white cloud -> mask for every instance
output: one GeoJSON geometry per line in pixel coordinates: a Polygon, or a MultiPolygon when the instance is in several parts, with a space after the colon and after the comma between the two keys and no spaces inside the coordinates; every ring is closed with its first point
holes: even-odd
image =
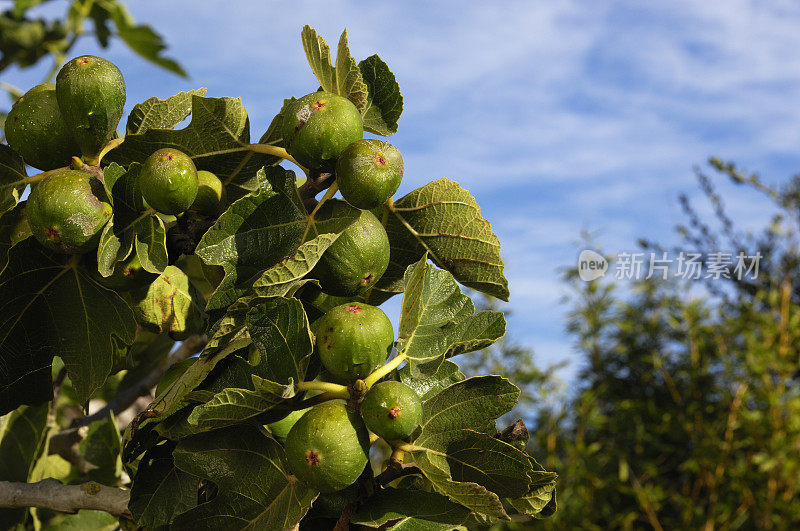
{"type": "MultiPolygon", "coordinates": [[[[800,5],[793,2],[751,0],[651,2],[508,1],[499,10],[496,4],[472,2],[419,2],[296,1],[291,4],[257,1],[138,0],[129,4],[135,16],[164,33],[171,51],[194,77],[187,82],[153,68],[116,45],[107,55],[119,58],[129,84],[129,103],[202,85],[213,95],[241,95],[250,114],[254,137],[260,134],[285,98],[317,88],[300,48],[299,31],[304,22],[313,25],[334,45],[342,28],[348,27],[353,54],[361,58],[377,51],[396,73],[405,97],[405,110],[395,142],[403,152],[407,171],[400,193],[442,176],[457,179],[476,195],[502,241],[514,302],[538,318],[514,317],[518,336],[561,353],[569,352],[560,313],[551,311],[560,289],[556,265],[572,265],[581,229],[598,229],[602,246],[611,251],[633,249],[638,235],[672,241],[671,229],[682,217],[675,200],[680,190],[697,194],[691,168],[712,154],[732,158],[753,169],[765,168],[774,182],[793,172],[800,161],[800,54],[800,5]]],[[[769,216],[769,206],[741,189],[722,185],[731,212],[755,228],[769,216]]]]}

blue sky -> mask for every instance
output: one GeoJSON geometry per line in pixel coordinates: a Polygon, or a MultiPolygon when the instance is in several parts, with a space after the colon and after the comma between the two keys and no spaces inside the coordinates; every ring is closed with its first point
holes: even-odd
{"type": "MultiPolygon", "coordinates": [[[[204,85],[211,96],[241,96],[250,115],[253,138],[260,136],[285,97],[302,95],[318,87],[305,61],[298,35],[303,24],[309,23],[333,44],[345,27],[356,59],[378,52],[398,78],[406,102],[399,133],[390,140],[404,153],[405,175],[399,195],[440,177],[455,179],[474,194],[501,241],[512,295],[510,333],[514,340],[532,346],[543,364],[577,359],[562,324],[567,307],[558,301],[566,293],[557,269],[576,262],[581,230],[590,230],[606,252],[632,251],[639,236],[674,244],[673,226],[681,219],[676,197],[681,191],[700,199],[691,170],[713,154],[759,172],[766,182],[779,183],[800,168],[800,4],[788,1],[640,1],[372,2],[333,1],[309,2],[137,0],[129,2],[132,13],[164,35],[173,57],[178,58],[192,77],[187,81],[144,63],[119,44],[100,52],[88,38],[79,44],[75,53],[99,53],[122,68],[128,87],[128,112],[135,102],[204,85]]],[[[771,215],[767,202],[719,180],[730,213],[746,227],[759,228],[771,215]]],[[[1,80],[26,88],[39,81],[40,72],[6,71],[1,80]]],[[[576,363],[561,374],[569,379],[576,363]]]]}

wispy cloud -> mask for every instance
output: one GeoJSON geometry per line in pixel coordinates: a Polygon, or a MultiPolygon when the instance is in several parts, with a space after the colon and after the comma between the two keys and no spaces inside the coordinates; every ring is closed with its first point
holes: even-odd
{"type": "MultiPolygon", "coordinates": [[[[735,159],[748,167],[761,170],[769,182],[780,180],[800,167],[800,6],[794,2],[752,0],[649,2],[508,1],[501,5],[462,1],[426,2],[298,1],[290,4],[256,1],[138,0],[129,4],[135,16],[165,34],[172,55],[179,58],[193,76],[189,83],[156,70],[116,45],[110,52],[127,74],[130,104],[155,94],[163,96],[203,84],[211,95],[241,95],[250,114],[254,137],[262,133],[284,98],[316,89],[299,44],[299,28],[309,22],[334,45],[341,30],[347,26],[354,55],[363,58],[377,51],[396,73],[406,100],[399,133],[392,140],[404,153],[406,172],[401,194],[440,176],[457,179],[476,196],[503,243],[514,309],[512,334],[561,357],[571,349],[564,333],[557,266],[572,265],[581,229],[597,230],[606,250],[633,250],[638,235],[672,242],[671,228],[681,219],[675,199],[680,190],[696,195],[691,168],[712,154],[735,159]]],[[[741,190],[721,183],[732,212],[755,228],[770,215],[765,203],[752,200],[741,190]]]]}

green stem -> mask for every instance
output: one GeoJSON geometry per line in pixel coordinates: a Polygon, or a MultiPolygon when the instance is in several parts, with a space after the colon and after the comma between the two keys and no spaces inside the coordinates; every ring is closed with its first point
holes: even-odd
{"type": "Polygon", "coordinates": [[[248,144],[248,150],[255,152],[275,156],[289,161],[301,168],[306,173],[308,173],[308,169],[303,166],[296,161],[284,148],[267,144],[248,144]]]}
{"type": "Polygon", "coordinates": [[[364,380],[368,387],[370,387],[398,367],[401,363],[407,359],[407,355],[404,353],[400,353],[390,361],[375,371],[366,378],[364,380]]]}
{"type": "Polygon", "coordinates": [[[392,456],[394,456],[395,452],[399,451],[411,453],[417,450],[423,449],[417,447],[412,444],[403,441],[397,440],[393,440],[389,442],[393,450],[392,456]]]}
{"type": "Polygon", "coordinates": [[[350,397],[347,387],[342,385],[333,383],[316,381],[302,381],[297,384],[298,391],[319,390],[328,393],[333,398],[342,398],[346,399],[350,397]]]}
{"type": "Polygon", "coordinates": [[[334,182],[326,191],[326,192],[310,214],[310,217],[314,217],[324,203],[328,200],[333,197],[338,190],[338,185],[334,180],[334,182]]]}
{"type": "Polygon", "coordinates": [[[122,144],[124,141],[124,137],[118,138],[112,140],[103,148],[98,156],[97,161],[97,166],[101,162],[103,158],[108,152],[122,144]]]}
{"type": "Polygon", "coordinates": [[[379,440],[380,438],[379,436],[373,433],[370,433],[369,438],[370,444],[373,444],[379,440]]]}

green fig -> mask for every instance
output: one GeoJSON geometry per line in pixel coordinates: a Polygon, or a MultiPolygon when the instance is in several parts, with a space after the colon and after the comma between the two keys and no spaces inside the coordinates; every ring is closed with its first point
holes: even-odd
{"type": "Polygon", "coordinates": [[[5,124],[5,132],[8,143],[30,166],[46,171],[69,165],[72,157],[80,154],[80,149],[67,126],[59,108],[54,84],[41,84],[32,88],[17,100],[8,114],[5,124]]]}
{"type": "Polygon", "coordinates": [[[362,118],[358,110],[350,100],[336,94],[325,92],[315,92],[302,97],[293,103],[284,114],[282,125],[282,133],[286,150],[298,163],[311,169],[329,171],[333,170],[336,160],[349,144],[362,138],[363,134],[362,118]]]}
{"type": "Polygon", "coordinates": [[[288,462],[291,469],[297,477],[324,493],[339,491],[354,483],[368,463],[369,436],[362,419],[342,403],[331,401],[314,406],[300,418],[288,432],[285,443],[288,462]]]}
{"type": "Polygon", "coordinates": [[[294,425],[310,408],[292,411],[284,418],[266,425],[272,435],[279,440],[284,440],[287,436],[289,431],[294,425]]]}
{"type": "MultiPolygon", "coordinates": [[[[367,210],[362,210],[358,219],[343,231],[336,240],[324,253],[313,270],[311,276],[319,280],[322,290],[329,295],[340,296],[353,296],[364,292],[375,284],[385,272],[389,264],[390,246],[386,231],[376,216],[367,210]]],[[[327,209],[335,207],[335,202],[332,200],[325,203],[318,216],[323,217],[327,209]]]]}
{"type": "Polygon", "coordinates": [[[102,183],[96,178],[86,172],[75,170],[62,170],[46,177],[32,188],[26,206],[26,216],[32,233],[44,246],[54,251],[66,253],[83,253],[96,247],[103,228],[111,217],[112,209],[102,183]]]}
{"type": "Polygon", "coordinates": [[[191,158],[181,151],[170,148],[164,148],[156,151],[147,158],[142,165],[139,180],[139,184],[144,200],[155,210],[164,214],[177,215],[187,210],[192,204],[197,196],[199,187],[197,170],[191,158]]]}
{"type": "Polygon", "coordinates": [[[177,267],[170,265],[150,284],[131,291],[132,308],[137,321],[143,329],[156,333],[168,332],[172,339],[183,340],[193,334],[202,332],[206,324],[207,316],[204,311],[205,300],[202,294],[194,285],[183,271],[177,267]]]}
{"type": "Polygon", "coordinates": [[[372,386],[365,395],[361,405],[361,411],[362,417],[369,430],[387,441],[409,438],[422,420],[422,403],[416,392],[404,383],[397,381],[383,381],[372,386]]]}
{"type": "Polygon", "coordinates": [[[121,72],[114,64],[100,57],[85,55],[71,60],[62,67],[56,78],[56,92],[58,103],[65,121],[88,163],[96,164],[99,153],[113,137],[123,112],[126,96],[125,83],[121,72]]]}
{"type": "Polygon", "coordinates": [[[347,380],[364,379],[385,362],[392,348],[394,339],[392,324],[384,312],[377,307],[362,303],[348,303],[333,308],[317,321],[315,341],[323,366],[334,375],[347,380]]]}
{"type": "Polygon", "coordinates": [[[339,190],[346,201],[356,207],[363,209],[371,209],[382,204],[397,191],[402,179],[403,171],[403,159],[398,149],[388,142],[372,139],[363,139],[352,143],[345,149],[337,160],[336,169],[336,180],[339,190]]]}
{"type": "Polygon", "coordinates": [[[198,190],[194,201],[190,207],[190,210],[206,217],[214,217],[220,214],[224,209],[226,205],[226,190],[221,180],[214,173],[204,170],[197,170],[198,186],[198,190]]]}

